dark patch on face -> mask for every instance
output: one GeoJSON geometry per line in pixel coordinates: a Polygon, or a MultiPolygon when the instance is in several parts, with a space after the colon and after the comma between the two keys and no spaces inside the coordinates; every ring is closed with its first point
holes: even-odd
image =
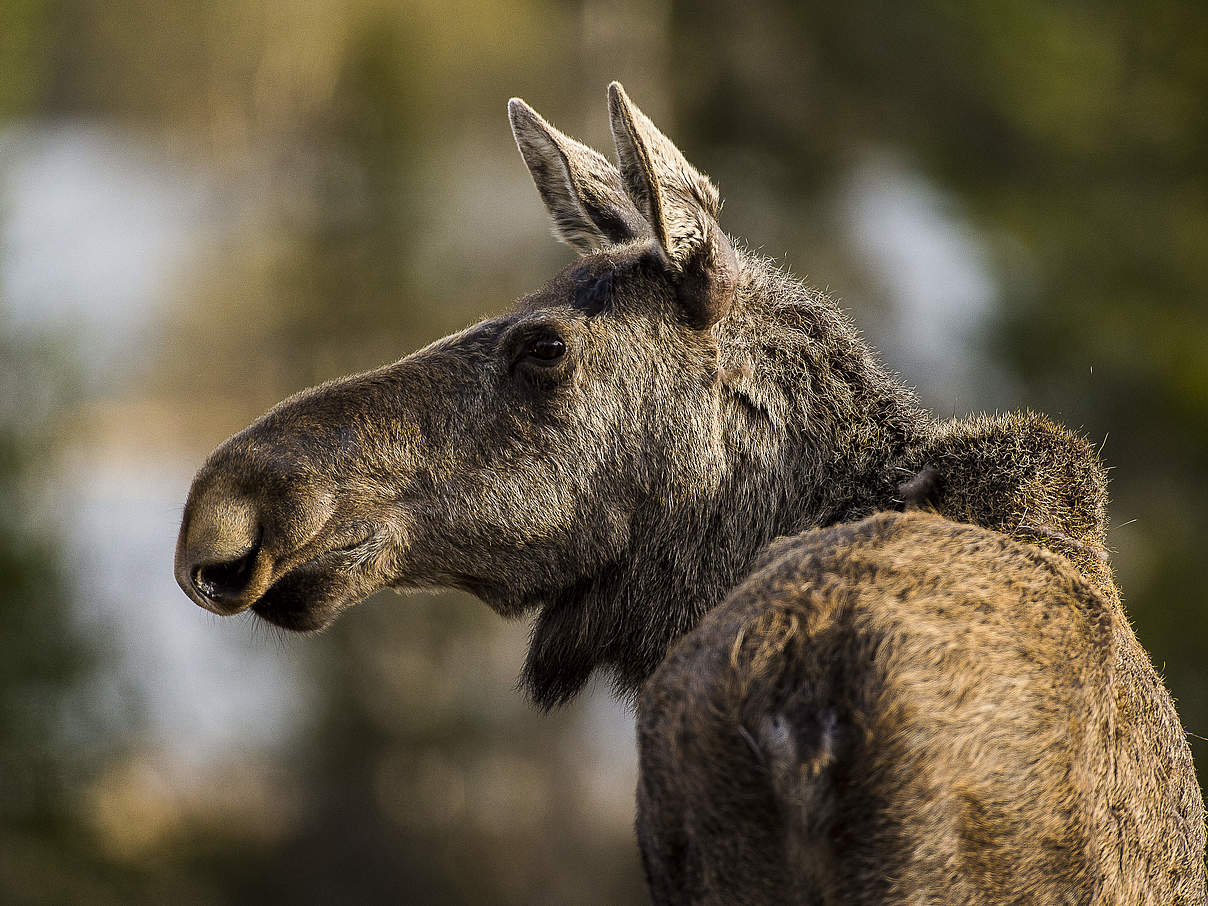
{"type": "Polygon", "coordinates": [[[620,254],[601,254],[583,259],[565,275],[570,283],[568,295],[571,306],[591,317],[611,308],[617,290],[629,280],[641,278],[667,277],[665,261],[657,250],[650,244],[645,243],[620,254]]]}
{"type": "Polygon", "coordinates": [[[593,273],[591,268],[583,266],[572,272],[571,277],[573,289],[573,307],[590,317],[599,314],[607,308],[613,298],[615,269],[611,266],[593,273]]]}
{"type": "Polygon", "coordinates": [[[590,280],[576,287],[575,305],[591,315],[602,311],[611,300],[614,286],[614,271],[610,269],[590,280]]]}

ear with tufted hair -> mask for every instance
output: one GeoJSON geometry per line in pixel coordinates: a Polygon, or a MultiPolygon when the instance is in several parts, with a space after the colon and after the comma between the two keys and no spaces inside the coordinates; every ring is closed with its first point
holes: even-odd
{"type": "Polygon", "coordinates": [[[619,82],[611,83],[608,90],[611,127],[626,188],[654,232],[656,238],[679,281],[679,297],[690,323],[704,328],[721,319],[730,308],[737,281],[737,264],[733,247],[717,222],[720,205],[719,192],[709,179],[689,164],[682,154],[629,99],[619,82]]]}
{"type": "Polygon", "coordinates": [[[509,118],[516,142],[560,238],[584,254],[610,245],[650,236],[650,227],[627,194],[620,173],[605,157],[554,128],[521,99],[513,97],[508,104],[509,118]]]}

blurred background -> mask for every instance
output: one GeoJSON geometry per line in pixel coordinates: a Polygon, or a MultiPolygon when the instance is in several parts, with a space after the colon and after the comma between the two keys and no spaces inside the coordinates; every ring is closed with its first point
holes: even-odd
{"type": "Polygon", "coordinates": [[[248,619],[218,620],[192,605],[175,586],[170,568],[178,520],[192,473],[216,444],[295,389],[392,360],[534,289],[572,256],[554,240],[506,125],[505,100],[521,94],[559,127],[610,154],[604,87],[613,77],[723,190],[725,228],[839,298],[871,339],[941,415],[1032,406],[1086,432],[1112,468],[1113,557],[1136,630],[1176,696],[1202,773],[1208,765],[1208,585],[1201,553],[1208,533],[1208,5],[1188,3],[919,2],[452,2],[448,0],[0,0],[0,901],[8,903],[243,903],[247,902],[620,903],[644,899],[633,828],[633,721],[600,688],[555,715],[536,715],[515,690],[528,626],[502,623],[474,600],[455,595],[370,600],[320,638],[284,637],[248,619]]]}

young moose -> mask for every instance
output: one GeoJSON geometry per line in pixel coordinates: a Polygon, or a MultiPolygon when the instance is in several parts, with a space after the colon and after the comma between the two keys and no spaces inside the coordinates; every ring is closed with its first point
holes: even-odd
{"type": "Polygon", "coordinates": [[[217,614],[253,611],[287,630],[317,630],[376,589],[450,587],[471,591],[503,616],[537,615],[522,681],[544,708],[570,700],[597,669],[611,677],[620,695],[639,698],[638,834],[650,889],[656,903],[1204,903],[1204,813],[1186,742],[1171,701],[1128,625],[1105,556],[1104,474],[1085,441],[1036,414],[937,423],[880,364],[834,304],[733,242],[718,225],[719,192],[613,83],[608,102],[619,166],[559,132],[518,99],[508,105],[516,141],[560,237],[580,251],[580,259],[512,309],[380,369],[298,393],[219,447],[194,479],[176,550],[176,578],[191,599],[217,614]]]}

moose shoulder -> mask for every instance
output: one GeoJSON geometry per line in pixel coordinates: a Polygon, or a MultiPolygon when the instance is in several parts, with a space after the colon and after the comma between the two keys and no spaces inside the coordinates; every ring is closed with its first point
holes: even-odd
{"type": "Polygon", "coordinates": [[[286,629],[317,630],[376,589],[450,587],[471,591],[504,616],[536,615],[523,683],[540,706],[568,701],[600,670],[624,697],[641,696],[640,838],[652,893],[659,902],[906,902],[1018,902],[1064,888],[1069,901],[1204,901],[1204,818],[1187,745],[1170,700],[1124,619],[1105,552],[1105,480],[1085,440],[1033,413],[937,422],[878,361],[834,303],[734,242],[719,227],[719,192],[613,83],[608,103],[619,167],[555,129],[519,99],[508,104],[515,139],[560,237],[582,253],[577,261],[512,309],[380,369],[300,392],[218,447],[195,477],[175,554],[177,582],[200,605],[223,615],[249,609],[286,629]]]}
{"type": "Polygon", "coordinates": [[[1199,795],[1172,708],[1120,609],[1062,557],[985,529],[918,512],[888,513],[783,539],[739,588],[674,647],[643,691],[640,713],[639,837],[654,897],[658,903],[1202,903],[1199,824],[1199,795]]]}

